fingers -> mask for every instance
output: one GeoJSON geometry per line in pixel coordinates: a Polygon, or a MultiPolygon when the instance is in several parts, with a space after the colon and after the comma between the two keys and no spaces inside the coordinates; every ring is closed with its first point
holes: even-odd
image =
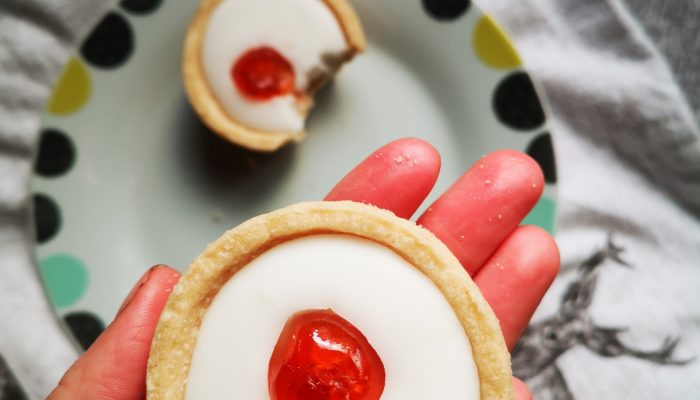
{"type": "Polygon", "coordinates": [[[475,282],[494,311],[499,320],[508,348],[512,350],[546,291],[559,271],[560,259],[557,247],[553,239],[546,231],[534,226],[521,226],[514,231],[478,273],[475,278],[475,282]]]}
{"type": "Polygon", "coordinates": [[[55,390],[49,395],[48,400],[115,399],[142,399],[145,392],[146,367],[151,343],[157,322],[171,290],[180,277],[179,273],[170,267],[156,266],[147,271],[128,297],[112,323],[93,344],[74,364],[66,373],[55,390]]]}
{"type": "Polygon", "coordinates": [[[403,218],[410,218],[423,201],[435,184],[440,168],[440,157],[436,150],[428,143],[418,139],[406,138],[389,143],[373,153],[358,165],[336,185],[324,200],[351,200],[374,205],[391,211],[403,218]]]}
{"type": "Polygon", "coordinates": [[[505,150],[492,153],[479,160],[420,217],[418,223],[435,233],[457,257],[468,272],[473,276],[507,236],[513,231],[536,203],[543,190],[543,175],[537,163],[525,154],[516,151],[505,150]]]}
{"type": "Polygon", "coordinates": [[[515,391],[515,400],[532,400],[532,396],[526,384],[517,378],[513,378],[514,387],[515,391]]]}

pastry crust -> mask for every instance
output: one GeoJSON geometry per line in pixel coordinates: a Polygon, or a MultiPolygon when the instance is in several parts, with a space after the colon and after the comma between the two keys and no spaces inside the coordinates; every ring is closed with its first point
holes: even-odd
{"type": "Polygon", "coordinates": [[[225,233],[196,258],[175,287],[160,318],[151,347],[147,377],[147,399],[184,399],[191,360],[201,322],[212,300],[222,286],[238,271],[260,254],[280,243],[308,235],[334,233],[347,234],[371,240],[393,250],[431,279],[449,302],[468,336],[479,375],[481,400],[497,400],[514,399],[510,357],[496,317],[477,287],[448,248],[430,232],[410,221],[397,217],[391,212],[359,203],[346,201],[342,202],[309,202],[296,204],[252,219],[225,233]]]}
{"type": "MultiPolygon", "coordinates": [[[[305,132],[274,132],[258,130],[241,124],[229,115],[221,105],[211,89],[205,74],[201,60],[201,47],[211,13],[215,10],[222,0],[203,0],[187,31],[182,58],[184,86],[189,100],[196,112],[211,129],[225,139],[252,150],[267,152],[272,152],[278,149],[286,143],[301,141],[305,136],[305,132]]],[[[355,54],[364,51],[366,44],[365,37],[358,17],[346,0],[323,0],[335,15],[343,31],[348,48],[348,52],[341,57],[343,63],[351,60],[355,54]]],[[[308,97],[308,108],[313,103],[308,97]]]]}

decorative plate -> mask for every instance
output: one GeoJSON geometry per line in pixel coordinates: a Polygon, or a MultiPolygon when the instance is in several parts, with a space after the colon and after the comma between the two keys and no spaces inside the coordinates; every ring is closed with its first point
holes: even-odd
{"type": "Polygon", "coordinates": [[[149,266],[160,262],[183,269],[211,241],[230,228],[255,215],[299,201],[321,199],[339,178],[376,148],[398,137],[415,136],[431,142],[443,155],[443,170],[429,203],[481,155],[498,148],[525,150],[544,167],[547,183],[544,196],[526,221],[553,230],[555,210],[555,175],[554,156],[542,106],[535,89],[510,41],[494,21],[466,0],[352,0],[369,38],[368,50],[343,69],[334,82],[320,93],[307,125],[309,136],[305,141],[272,154],[252,154],[218,138],[199,121],[186,100],[180,77],[180,57],[184,33],[198,2],[124,0],[101,20],[66,66],[47,105],[32,187],[36,229],[38,269],[52,304],[83,347],[88,347],[111,319],[132,285],[149,266]]]}

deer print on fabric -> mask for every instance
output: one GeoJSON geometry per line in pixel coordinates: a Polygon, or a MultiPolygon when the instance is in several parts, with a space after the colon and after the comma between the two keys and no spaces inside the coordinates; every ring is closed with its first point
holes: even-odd
{"type": "Polygon", "coordinates": [[[561,299],[559,308],[554,315],[530,326],[526,331],[512,354],[514,374],[527,381],[538,400],[573,400],[574,398],[556,362],[559,357],[576,346],[583,346],[601,357],[615,357],[628,356],[661,365],[685,365],[693,359],[679,359],[674,356],[674,352],[679,342],[679,337],[668,336],[655,351],[643,351],[627,345],[620,340],[619,335],[627,329],[597,326],[588,312],[588,308],[592,302],[601,267],[611,262],[619,267],[632,268],[621,257],[623,249],[615,245],[610,236],[605,248],[596,252],[578,266],[578,277],[567,288],[561,299]]]}

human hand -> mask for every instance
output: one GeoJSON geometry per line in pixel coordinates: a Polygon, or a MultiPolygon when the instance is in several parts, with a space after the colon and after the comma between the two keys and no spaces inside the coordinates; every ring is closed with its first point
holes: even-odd
{"type": "MultiPolygon", "coordinates": [[[[448,246],[473,278],[499,319],[507,346],[512,349],[559,269],[559,254],[553,239],[541,228],[518,225],[540,197],[544,184],[541,171],[535,162],[523,154],[513,151],[498,151],[483,157],[433,204],[417,221],[430,230],[448,246]]],[[[147,271],[126,299],[113,322],[66,373],[57,387],[49,396],[50,400],[75,399],[108,399],[113,400],[142,399],[145,395],[146,366],[151,342],[159,316],[172,289],[180,276],[178,272],[166,266],[156,266],[147,271]]],[[[385,146],[370,155],[335,186],[324,200],[351,200],[368,203],[390,210],[400,217],[410,218],[425,199],[435,183],[440,169],[440,157],[432,146],[417,139],[401,139],[385,146]]],[[[531,399],[527,387],[518,380],[514,380],[518,400],[531,399]]]]}

